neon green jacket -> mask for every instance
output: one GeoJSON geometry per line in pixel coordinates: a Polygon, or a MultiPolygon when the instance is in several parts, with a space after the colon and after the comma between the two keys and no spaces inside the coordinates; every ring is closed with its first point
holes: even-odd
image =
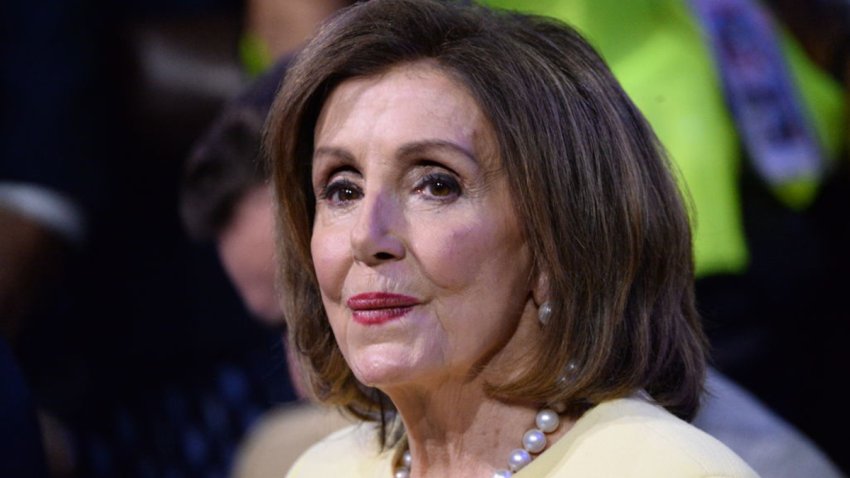
{"type": "MultiPolygon", "coordinates": [[[[680,184],[691,202],[697,276],[741,272],[747,268],[748,254],[742,222],[738,181],[742,166],[742,152],[731,114],[726,107],[721,85],[709,48],[685,0],[539,0],[532,2],[513,0],[482,0],[489,6],[519,10],[558,18],[574,26],[597,48],[632,99],[651,123],[680,175],[680,184]]],[[[835,159],[846,138],[844,128],[845,107],[840,86],[808,60],[799,45],[782,31],[783,50],[828,159],[835,159]]],[[[818,184],[814,182],[787,184],[773,191],[784,203],[793,208],[804,208],[815,196],[818,184]]]]}

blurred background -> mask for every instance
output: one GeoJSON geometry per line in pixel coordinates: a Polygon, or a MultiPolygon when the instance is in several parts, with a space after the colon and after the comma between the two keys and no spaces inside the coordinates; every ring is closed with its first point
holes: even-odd
{"type": "MultiPolygon", "coordinates": [[[[13,0],[0,5],[2,71],[0,156],[0,326],[26,385],[44,434],[50,476],[127,477],[228,476],[238,441],[264,410],[296,398],[288,375],[280,328],[254,321],[222,268],[214,241],[192,242],[181,223],[178,206],[185,163],[193,146],[226,102],[232,98],[280,52],[295,48],[336,3],[300,1],[169,0],[165,1],[13,0]]],[[[0,429],[7,466],[21,459],[19,437],[0,429]]]]}
{"type": "MultiPolygon", "coordinates": [[[[288,57],[334,12],[352,2],[337,0],[6,0],[0,6],[0,368],[0,476],[101,477],[231,477],[241,444],[266,411],[298,400],[297,384],[289,375],[280,320],[264,320],[222,262],[220,237],[191,238],[179,210],[191,152],[223,109],[279,59],[288,57]]],[[[850,290],[850,168],[848,164],[850,59],[850,3],[845,0],[773,1],[731,0],[546,0],[535,2],[488,0],[489,5],[551,15],[573,24],[596,46],[657,131],[690,198],[695,227],[698,302],[714,347],[714,364],[804,433],[847,473],[850,467],[844,432],[850,425],[841,387],[850,360],[850,314],[845,299],[850,290]]]]}

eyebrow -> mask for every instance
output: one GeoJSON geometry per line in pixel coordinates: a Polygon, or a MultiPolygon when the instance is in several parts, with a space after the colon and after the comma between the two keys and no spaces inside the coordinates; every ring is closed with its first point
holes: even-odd
{"type": "MultiPolygon", "coordinates": [[[[465,148],[453,142],[441,140],[423,140],[405,144],[400,147],[397,154],[401,157],[406,157],[419,155],[423,155],[434,150],[443,150],[461,154],[477,164],[478,161],[474,154],[465,148]]],[[[354,162],[355,158],[350,152],[345,149],[331,146],[322,146],[315,149],[313,158],[321,156],[330,156],[335,157],[349,163],[354,162]]]]}
{"type": "Polygon", "coordinates": [[[475,163],[479,162],[473,153],[465,148],[455,143],[442,140],[424,140],[405,144],[399,148],[398,155],[403,157],[421,155],[433,150],[445,150],[451,152],[458,153],[466,157],[475,163]]]}
{"type": "Polygon", "coordinates": [[[354,157],[351,153],[346,150],[342,148],[335,147],[329,146],[323,146],[315,149],[313,154],[313,158],[320,156],[331,156],[336,157],[348,163],[354,163],[354,157]]]}

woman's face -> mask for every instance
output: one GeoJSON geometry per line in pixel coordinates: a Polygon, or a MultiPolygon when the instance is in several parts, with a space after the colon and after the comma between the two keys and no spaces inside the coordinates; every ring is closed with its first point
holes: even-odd
{"type": "Polygon", "coordinates": [[[382,75],[347,80],[334,90],[323,107],[315,132],[312,183],[317,200],[311,248],[322,297],[337,343],[357,378],[365,384],[382,388],[415,384],[431,386],[449,380],[469,380],[490,361],[503,356],[515,341],[521,317],[534,316],[531,304],[531,256],[516,214],[505,174],[501,169],[493,132],[476,103],[464,88],[432,65],[420,63],[398,67],[382,75]]]}

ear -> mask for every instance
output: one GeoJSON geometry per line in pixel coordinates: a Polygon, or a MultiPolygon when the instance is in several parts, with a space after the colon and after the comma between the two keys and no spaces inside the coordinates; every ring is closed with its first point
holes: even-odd
{"type": "Polygon", "coordinates": [[[549,299],[549,277],[547,273],[540,271],[534,280],[532,291],[532,297],[535,304],[538,307],[549,299]]]}

